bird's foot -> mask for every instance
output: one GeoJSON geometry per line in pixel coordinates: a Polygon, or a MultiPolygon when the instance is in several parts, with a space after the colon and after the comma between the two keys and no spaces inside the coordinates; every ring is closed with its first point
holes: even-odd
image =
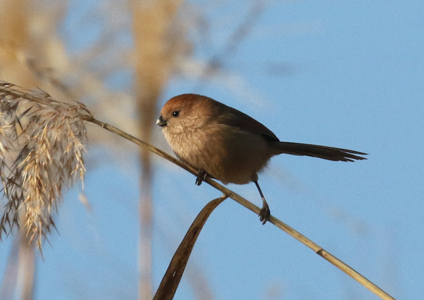
{"type": "Polygon", "coordinates": [[[195,183],[196,185],[200,186],[203,181],[206,180],[206,179],[208,175],[206,171],[202,169],[201,168],[198,172],[195,183]]]}
{"type": "Polygon", "coordinates": [[[265,201],[265,203],[263,203],[263,206],[259,214],[260,220],[261,221],[263,225],[269,220],[270,216],[270,210],[268,205],[265,201]]]}

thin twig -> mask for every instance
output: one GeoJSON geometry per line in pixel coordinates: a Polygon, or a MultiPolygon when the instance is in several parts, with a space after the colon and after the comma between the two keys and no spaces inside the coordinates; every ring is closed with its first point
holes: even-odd
{"type": "Polygon", "coordinates": [[[203,73],[200,77],[198,85],[201,85],[207,77],[208,77],[216,71],[221,68],[222,65],[225,58],[227,58],[234,53],[243,41],[249,34],[259,18],[262,14],[264,10],[265,6],[265,1],[261,0],[254,0],[247,14],[243,20],[232,33],[229,37],[224,47],[220,52],[216,54],[206,63],[206,67],[203,73]]]}
{"type": "MultiPolygon", "coordinates": [[[[382,299],[395,299],[352,268],[337,258],[309,239],[294,229],[272,215],[268,221],[273,224],[297,240],[311,249],[316,253],[350,276],[382,299]]],[[[87,121],[98,125],[105,129],[122,137],[164,158],[196,176],[198,171],[159,149],[115,127],[100,121],[89,115],[81,117],[87,121]]],[[[260,208],[239,195],[221,185],[217,182],[207,177],[204,181],[213,187],[222,192],[227,196],[253,212],[259,215],[260,208]]]]}

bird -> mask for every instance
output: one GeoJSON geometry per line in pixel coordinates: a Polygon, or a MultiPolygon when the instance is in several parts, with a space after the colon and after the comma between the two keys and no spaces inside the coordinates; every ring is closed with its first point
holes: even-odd
{"type": "Polygon", "coordinates": [[[258,174],[265,168],[271,157],[281,154],[285,154],[314,157],[332,161],[352,162],[356,160],[364,160],[367,153],[346,149],[310,144],[280,141],[275,134],[260,122],[240,111],[206,96],[190,93],[175,96],[168,100],[162,108],[156,124],[162,127],[162,132],[167,142],[180,160],[198,171],[195,184],[199,185],[208,177],[216,179],[225,184],[246,184],[254,182],[261,197],[263,204],[259,214],[260,221],[264,224],[269,220],[271,213],[267,202],[258,183],[258,174]]]}

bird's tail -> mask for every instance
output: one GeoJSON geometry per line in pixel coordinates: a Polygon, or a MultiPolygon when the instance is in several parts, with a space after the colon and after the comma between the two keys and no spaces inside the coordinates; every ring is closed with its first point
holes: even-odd
{"type": "Polygon", "coordinates": [[[315,157],[328,160],[337,161],[346,161],[363,160],[367,158],[360,156],[368,154],[362,152],[346,149],[324,146],[309,144],[296,143],[286,142],[277,142],[271,146],[275,151],[275,155],[284,153],[294,155],[315,157]]]}

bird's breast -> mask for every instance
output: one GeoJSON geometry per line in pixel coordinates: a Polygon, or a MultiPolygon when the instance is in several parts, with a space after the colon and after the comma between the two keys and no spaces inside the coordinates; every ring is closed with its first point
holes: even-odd
{"type": "Polygon", "coordinates": [[[197,169],[203,169],[215,178],[225,183],[244,184],[257,179],[257,172],[264,168],[270,157],[268,142],[260,135],[240,130],[237,128],[219,124],[214,124],[216,125],[188,131],[182,131],[177,134],[164,130],[165,137],[170,146],[180,159],[197,169]]]}

